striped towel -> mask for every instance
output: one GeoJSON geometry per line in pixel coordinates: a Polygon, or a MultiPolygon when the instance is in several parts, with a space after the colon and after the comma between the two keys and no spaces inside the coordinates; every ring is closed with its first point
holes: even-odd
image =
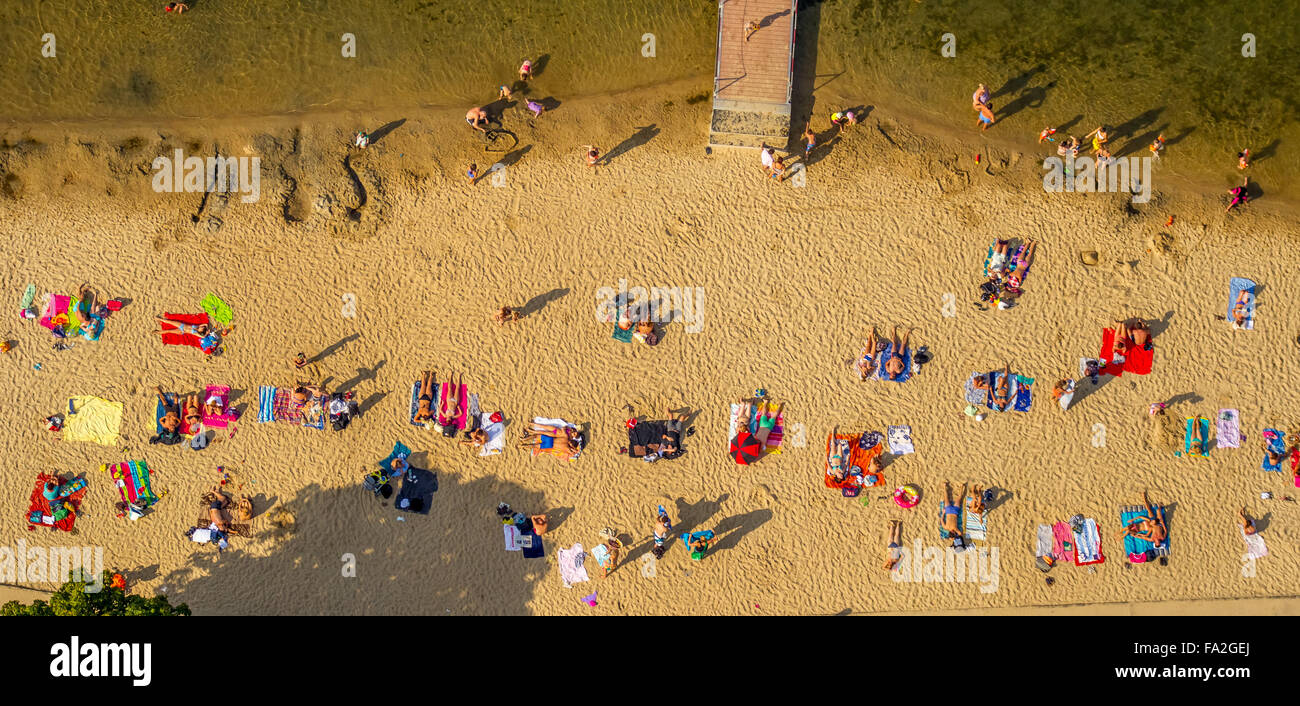
{"type": "Polygon", "coordinates": [[[129,461],[122,463],[107,465],[101,465],[100,470],[108,472],[119,490],[121,496],[126,503],[140,507],[147,507],[160,500],[152,491],[149,480],[150,472],[145,461],[129,461]]]}
{"type": "Polygon", "coordinates": [[[324,430],[326,417],[325,411],[326,397],[320,395],[305,405],[300,406],[294,401],[291,390],[269,386],[260,386],[259,391],[259,412],[258,419],[260,423],[278,421],[319,430],[324,430]]]}
{"type": "MultiPolygon", "coordinates": [[[[1168,535],[1162,545],[1157,547],[1147,540],[1126,534],[1123,541],[1125,551],[1128,555],[1141,554],[1154,549],[1157,556],[1169,556],[1170,552],[1168,535]]],[[[1127,528],[1135,522],[1148,518],[1147,508],[1143,506],[1131,505],[1120,507],[1122,527],[1127,528]]],[[[1165,511],[1163,506],[1156,506],[1160,515],[1160,519],[1164,521],[1165,511]]]]}
{"type": "Polygon", "coordinates": [[[1076,549],[1075,564],[1080,566],[1105,562],[1101,547],[1101,538],[1096,520],[1090,518],[1085,518],[1082,533],[1073,533],[1076,549]]]}
{"type": "Polygon", "coordinates": [[[1239,532],[1247,546],[1247,555],[1251,558],[1261,558],[1268,555],[1268,551],[1264,539],[1258,533],[1247,535],[1242,527],[1238,525],[1239,532]]]}
{"type": "MultiPolygon", "coordinates": [[[[779,452],[784,437],[784,412],[777,416],[776,424],[767,439],[766,452],[779,452]]],[[[730,417],[728,443],[735,438],[740,428],[740,415],[741,405],[733,402],[730,407],[730,417]]],[[[745,422],[745,427],[752,434],[757,432],[757,417],[752,408],[749,417],[745,422]]]]}
{"type": "Polygon", "coordinates": [[[968,507],[964,514],[964,523],[965,535],[972,539],[983,541],[987,541],[987,524],[986,513],[977,513],[970,511],[968,507]]]}

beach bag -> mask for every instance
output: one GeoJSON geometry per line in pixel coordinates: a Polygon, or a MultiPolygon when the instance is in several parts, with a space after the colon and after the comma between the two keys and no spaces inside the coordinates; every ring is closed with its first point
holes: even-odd
{"type": "Polygon", "coordinates": [[[1053,568],[1053,564],[1048,561],[1044,556],[1038,556],[1035,563],[1038,569],[1044,573],[1049,572],[1053,568]]]}
{"type": "Polygon", "coordinates": [[[190,447],[196,451],[205,449],[209,444],[206,432],[201,432],[194,435],[190,442],[190,447]]]}
{"type": "Polygon", "coordinates": [[[1148,559],[1147,552],[1141,552],[1139,553],[1130,553],[1128,558],[1129,558],[1130,563],[1136,564],[1145,563],[1148,559]]]}
{"type": "Polygon", "coordinates": [[[854,498],[858,496],[860,491],[860,487],[855,485],[842,487],[842,496],[848,498],[854,498]]]}

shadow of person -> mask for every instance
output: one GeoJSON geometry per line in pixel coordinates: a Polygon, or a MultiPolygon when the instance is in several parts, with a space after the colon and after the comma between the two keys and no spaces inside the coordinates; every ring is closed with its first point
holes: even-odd
{"type": "Polygon", "coordinates": [[[1281,142],[1280,139],[1275,138],[1273,141],[1257,152],[1252,154],[1250,158],[1251,162],[1255,163],[1266,160],[1275,155],[1281,142]]]}
{"type": "Polygon", "coordinates": [[[734,547],[748,534],[772,518],[773,514],[771,510],[764,508],[725,518],[714,527],[716,542],[711,551],[716,552],[721,552],[734,547]]]}
{"type": "Polygon", "coordinates": [[[358,415],[363,416],[371,409],[380,402],[387,397],[390,393],[386,391],[373,394],[366,398],[358,407],[358,415]]]}
{"type": "Polygon", "coordinates": [[[532,145],[527,145],[521,148],[513,150],[505,154],[498,162],[502,167],[511,167],[515,165],[532,149],[532,145]]]}
{"type": "Polygon", "coordinates": [[[608,165],[614,158],[619,157],[644,144],[659,134],[660,130],[654,123],[649,125],[637,127],[634,134],[617,145],[602,157],[602,163],[608,165]]]}
{"type": "Polygon", "coordinates": [[[405,123],[407,119],[403,118],[384,125],[369,134],[369,144],[373,146],[390,133],[405,123]]]}
{"type": "Polygon", "coordinates": [[[367,368],[356,368],[357,375],[341,384],[333,391],[342,393],[350,390],[362,382],[376,379],[378,371],[386,365],[386,359],[377,362],[373,367],[367,368]]]}
{"type": "Polygon", "coordinates": [[[533,297],[522,307],[518,308],[521,318],[538,313],[548,304],[565,296],[571,291],[567,288],[557,288],[543,294],[533,297]]]}
{"type": "Polygon", "coordinates": [[[1037,108],[1041,107],[1046,97],[1047,90],[1055,84],[1048,84],[1044,86],[1030,87],[1021,92],[1017,97],[996,113],[997,121],[1003,121],[1027,108],[1037,108]]]}
{"type": "Polygon", "coordinates": [[[537,78],[543,74],[549,62],[550,57],[549,54],[542,54],[533,62],[532,69],[532,74],[533,78],[537,78]]]}
{"type": "Polygon", "coordinates": [[[1046,69],[1046,65],[1041,63],[1036,66],[1031,68],[1016,76],[1008,79],[1002,86],[990,95],[990,100],[1019,92],[1028,85],[1029,80],[1046,69]]]}
{"type": "Polygon", "coordinates": [[[695,503],[687,503],[683,497],[675,500],[676,513],[674,529],[674,535],[685,536],[705,522],[720,510],[723,503],[731,496],[725,492],[716,500],[702,499],[695,503]]]}
{"type": "Polygon", "coordinates": [[[337,342],[329,346],[307,361],[307,365],[318,363],[339,350],[348,343],[359,339],[360,335],[356,333],[347,336],[341,339],[337,342]]]}

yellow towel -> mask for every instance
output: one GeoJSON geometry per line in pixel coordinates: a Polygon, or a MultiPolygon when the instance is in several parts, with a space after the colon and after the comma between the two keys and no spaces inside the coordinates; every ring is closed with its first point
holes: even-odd
{"type": "Polygon", "coordinates": [[[77,412],[66,417],[63,435],[65,441],[87,441],[108,446],[116,446],[123,413],[123,404],[91,396],[78,396],[70,399],[71,407],[77,412]]]}

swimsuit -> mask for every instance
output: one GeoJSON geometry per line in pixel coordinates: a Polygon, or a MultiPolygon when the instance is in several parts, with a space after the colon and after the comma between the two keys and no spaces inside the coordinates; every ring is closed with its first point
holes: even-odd
{"type": "Polygon", "coordinates": [[[760,429],[764,429],[773,430],[775,427],[776,421],[774,417],[766,416],[759,419],[758,425],[760,429]]]}

